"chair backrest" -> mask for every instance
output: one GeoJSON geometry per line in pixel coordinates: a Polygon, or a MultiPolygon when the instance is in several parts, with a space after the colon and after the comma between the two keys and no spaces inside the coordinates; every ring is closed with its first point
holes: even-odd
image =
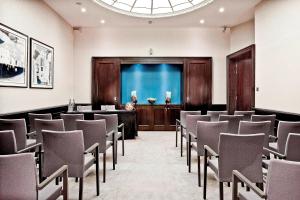
{"type": "Polygon", "coordinates": [[[219,121],[219,116],[222,115],[228,115],[228,111],[207,111],[207,115],[211,116],[211,121],[219,121]]]}
{"type": "Polygon", "coordinates": [[[278,152],[282,154],[286,153],[285,152],[285,149],[287,138],[290,132],[291,133],[300,133],[300,122],[294,122],[280,121],[277,128],[278,144],[278,152]]]}
{"type": "Polygon", "coordinates": [[[197,132],[197,121],[209,121],[211,120],[211,116],[207,115],[186,115],[186,131],[187,133],[191,132],[195,134],[196,136],[197,132]]]}
{"type": "Polygon", "coordinates": [[[245,121],[241,121],[239,127],[239,129],[238,134],[242,135],[243,134],[259,134],[264,133],[265,135],[264,143],[264,147],[268,148],[269,146],[269,132],[271,124],[271,122],[269,121],[261,121],[257,122],[245,121]]]}
{"type": "Polygon", "coordinates": [[[300,163],[298,162],[289,161],[281,160],[272,160],[268,168],[268,173],[267,178],[266,189],[267,199],[270,200],[296,200],[300,199],[300,192],[299,188],[300,182],[300,163]]]}
{"type": "Polygon", "coordinates": [[[44,140],[44,149],[43,176],[48,177],[63,165],[68,165],[68,169],[69,177],[83,177],[84,169],[84,141],[83,134],[81,130],[69,131],[49,131],[43,130],[42,133],[44,140]]]}
{"type": "Polygon", "coordinates": [[[250,121],[251,120],[251,116],[256,113],[254,112],[256,111],[234,111],[234,115],[243,115],[243,121],[250,121]]]}
{"type": "Polygon", "coordinates": [[[239,171],[254,183],[262,183],[263,181],[262,162],[262,158],[264,138],[264,134],[258,134],[242,135],[221,133],[219,140],[219,174],[218,174],[220,182],[231,182],[232,178],[232,171],[237,170],[239,171]]]}
{"type": "Polygon", "coordinates": [[[60,131],[65,131],[64,126],[64,124],[63,119],[48,120],[40,119],[35,119],[35,125],[37,137],[37,143],[43,143],[42,130],[60,131]]]}
{"type": "Polygon", "coordinates": [[[64,122],[65,130],[68,131],[76,130],[76,120],[84,120],[84,114],[62,114],[60,115],[64,122]]]}
{"type": "Polygon", "coordinates": [[[299,149],[300,145],[300,133],[290,133],[288,136],[285,150],[286,160],[295,161],[300,161],[300,153],[299,149]]]}
{"type": "Polygon", "coordinates": [[[83,132],[85,149],[89,148],[91,146],[96,143],[99,143],[99,151],[100,153],[104,153],[106,150],[106,143],[107,139],[106,134],[106,124],[104,119],[100,120],[77,120],[76,122],[77,126],[77,130],[82,130],[83,132]]]}
{"type": "Polygon", "coordinates": [[[180,111],[180,119],[181,125],[186,126],[186,116],[189,115],[201,115],[201,111],[180,111]]]}
{"type": "Polygon", "coordinates": [[[14,132],[13,130],[7,130],[5,131],[0,131],[0,155],[16,154],[17,152],[17,146],[15,137],[14,132]]]}
{"type": "Polygon", "coordinates": [[[274,135],[274,131],[275,125],[276,115],[274,114],[272,115],[252,115],[251,120],[252,121],[271,121],[271,123],[269,135],[274,135]]]}
{"type": "Polygon", "coordinates": [[[35,162],[33,154],[27,153],[22,154],[4,155],[0,156],[0,198],[4,200],[13,199],[37,199],[37,186],[36,171],[35,162]]]}
{"type": "Polygon", "coordinates": [[[40,119],[51,120],[52,118],[52,117],[51,113],[40,114],[36,113],[28,113],[29,123],[30,127],[30,131],[32,132],[36,130],[35,127],[35,119],[40,119]]]}
{"type": "Polygon", "coordinates": [[[94,114],[94,118],[95,120],[99,120],[104,119],[106,123],[106,128],[107,132],[114,131],[116,134],[118,131],[118,115],[116,114],[94,114]]]}
{"type": "Polygon", "coordinates": [[[228,127],[228,133],[235,134],[239,133],[238,132],[240,120],[241,122],[243,118],[243,115],[220,115],[219,117],[219,121],[227,121],[229,122],[228,127]]]}
{"type": "Polygon", "coordinates": [[[228,121],[216,122],[210,122],[198,121],[197,124],[197,149],[198,155],[204,155],[204,145],[208,145],[211,148],[216,152],[218,153],[219,134],[222,133],[226,133],[228,130],[228,121]]]}
{"type": "Polygon", "coordinates": [[[27,131],[25,119],[0,119],[0,130],[13,130],[14,132],[17,145],[17,150],[20,150],[25,148],[26,146],[26,137],[27,131]]]}

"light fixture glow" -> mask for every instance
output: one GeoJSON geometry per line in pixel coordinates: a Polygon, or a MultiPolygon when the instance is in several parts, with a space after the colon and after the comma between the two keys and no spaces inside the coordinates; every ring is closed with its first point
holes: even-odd
{"type": "Polygon", "coordinates": [[[226,10],[224,9],[226,8],[222,7],[220,9],[219,7],[219,12],[222,13],[226,10]]]}
{"type": "Polygon", "coordinates": [[[106,21],[103,19],[101,20],[100,21],[101,24],[105,24],[106,21]]]}
{"type": "Polygon", "coordinates": [[[204,24],[205,22],[204,18],[203,20],[202,18],[200,21],[201,24],[204,24]]]}
{"type": "Polygon", "coordinates": [[[88,10],[86,8],[82,7],[81,10],[82,13],[84,13],[88,10]]]}

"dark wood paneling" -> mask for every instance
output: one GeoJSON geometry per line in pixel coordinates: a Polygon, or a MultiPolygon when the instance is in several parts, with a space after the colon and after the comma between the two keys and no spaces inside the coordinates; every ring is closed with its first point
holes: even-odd
{"type": "Polygon", "coordinates": [[[255,44],[234,53],[228,56],[227,57],[227,100],[228,110],[231,115],[235,110],[251,110],[252,107],[254,107],[255,99],[255,44]]]}
{"type": "Polygon", "coordinates": [[[138,126],[138,130],[151,130],[153,125],[153,116],[152,112],[151,107],[147,106],[136,106],[137,118],[138,126]]]}
{"type": "Polygon", "coordinates": [[[92,74],[92,101],[93,109],[99,109],[101,105],[119,105],[120,95],[120,60],[116,58],[105,58],[103,59],[93,59],[92,74]]]}
{"type": "Polygon", "coordinates": [[[207,107],[211,105],[212,101],[212,62],[211,58],[190,58],[185,60],[184,79],[185,90],[184,92],[185,110],[197,110],[203,107],[207,107]]]}

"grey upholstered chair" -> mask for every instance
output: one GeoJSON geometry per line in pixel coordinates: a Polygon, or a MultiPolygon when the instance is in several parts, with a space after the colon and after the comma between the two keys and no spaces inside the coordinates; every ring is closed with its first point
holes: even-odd
{"type": "MultiPolygon", "coordinates": [[[[300,145],[300,133],[290,133],[288,136],[285,148],[285,153],[283,154],[281,154],[275,151],[268,149],[264,149],[266,150],[270,153],[274,155],[276,158],[283,159],[291,161],[295,161],[300,162],[300,153],[299,149],[300,145]]],[[[268,168],[270,161],[271,160],[263,160],[263,166],[266,168],[268,168]]]]}
{"type": "Polygon", "coordinates": [[[271,123],[269,135],[273,135],[273,136],[275,135],[274,131],[275,125],[276,115],[274,114],[272,115],[252,115],[251,120],[252,121],[271,121],[271,123]]]}
{"type": "Polygon", "coordinates": [[[266,187],[265,191],[264,191],[257,187],[252,182],[247,176],[244,176],[243,172],[236,170],[233,171],[233,188],[232,193],[233,191],[233,200],[259,200],[263,199],[268,200],[296,200],[300,199],[300,192],[299,188],[300,182],[300,163],[298,162],[279,160],[272,160],[270,164],[266,181],[266,187]],[[238,182],[244,182],[251,190],[249,193],[244,191],[238,192],[238,182]]]}
{"type": "MultiPolygon", "coordinates": [[[[248,121],[241,121],[239,127],[238,135],[239,134],[258,134],[263,133],[265,134],[264,145],[265,148],[269,148],[269,137],[270,131],[271,121],[260,121],[256,122],[248,121]]],[[[268,151],[264,150],[264,155],[268,157],[270,156],[268,151]]]]}
{"type": "Polygon", "coordinates": [[[61,114],[61,119],[63,119],[65,128],[65,132],[66,131],[78,130],[76,128],[76,120],[84,120],[84,114],[61,114]]]}
{"type": "Polygon", "coordinates": [[[234,115],[243,115],[243,121],[250,121],[251,120],[251,116],[255,114],[255,111],[236,111],[235,110],[234,115]]]}
{"type": "Polygon", "coordinates": [[[118,139],[121,138],[122,138],[122,155],[123,157],[125,153],[124,134],[124,123],[118,124],[118,115],[116,114],[94,114],[94,119],[97,120],[101,119],[105,119],[106,123],[106,126],[107,132],[115,131],[115,141],[116,139],[115,146],[115,163],[117,163],[117,155],[118,147],[117,149],[118,143],[118,139]],[[119,129],[121,129],[121,132],[119,132],[119,129]]]}
{"type": "Polygon", "coordinates": [[[49,177],[58,168],[63,165],[68,165],[69,178],[70,177],[80,178],[79,185],[79,199],[82,200],[83,198],[83,182],[86,170],[95,164],[96,170],[96,187],[97,195],[98,197],[100,192],[99,183],[99,147],[98,143],[96,143],[85,150],[84,143],[84,139],[83,134],[81,130],[71,131],[49,131],[43,130],[42,133],[44,141],[44,150],[43,177],[49,177]],[[92,156],[91,153],[94,153],[95,156],[92,156]]]}
{"type": "Polygon", "coordinates": [[[109,133],[107,133],[105,120],[77,120],[76,123],[77,130],[82,130],[83,132],[85,148],[87,149],[95,143],[99,143],[99,153],[103,153],[103,182],[105,182],[106,178],[106,152],[111,146],[112,148],[113,164],[113,169],[115,169],[114,156],[114,141],[115,133],[116,132],[112,131],[109,133]],[[108,140],[109,136],[110,137],[114,138],[112,140],[108,140]]]}
{"type": "MultiPolygon", "coordinates": [[[[13,130],[14,132],[15,137],[18,151],[30,146],[36,144],[36,140],[32,139],[27,139],[28,134],[27,131],[25,119],[0,119],[0,130],[13,130]]],[[[34,134],[35,133],[30,133],[30,135],[34,134]]]]}
{"type": "Polygon", "coordinates": [[[191,161],[190,157],[191,153],[191,146],[192,142],[197,142],[196,138],[192,137],[191,136],[190,134],[196,135],[197,133],[197,122],[200,121],[209,121],[211,120],[211,116],[205,115],[186,115],[186,126],[187,144],[187,163],[189,167],[188,166],[188,171],[191,172],[191,161]]]}
{"type": "Polygon", "coordinates": [[[278,139],[277,142],[274,142],[269,144],[269,148],[274,151],[276,151],[281,154],[284,154],[285,150],[285,147],[288,135],[290,134],[288,133],[300,133],[300,122],[294,122],[280,121],[277,128],[277,135],[278,139]]]}
{"type": "Polygon", "coordinates": [[[64,200],[68,200],[68,167],[65,165],[59,167],[53,171],[49,178],[38,184],[36,178],[36,172],[35,161],[32,153],[25,153],[23,154],[16,154],[10,155],[0,156],[0,199],[10,200],[25,199],[23,200],[44,199],[57,199],[62,195],[64,200]],[[57,186],[53,184],[48,185],[56,178],[63,176],[63,186],[57,186]]]}
{"type": "Polygon", "coordinates": [[[186,133],[185,135],[186,129],[186,116],[189,115],[201,115],[201,111],[180,111],[180,120],[176,119],[176,146],[177,148],[178,138],[178,131],[180,131],[180,143],[181,151],[180,149],[181,157],[183,156],[183,139],[184,137],[187,141],[188,139],[186,133]]]}
{"type": "Polygon", "coordinates": [[[37,138],[37,142],[39,143],[43,143],[42,130],[62,131],[65,131],[64,124],[64,123],[63,119],[48,120],[40,119],[35,119],[35,126],[37,138]]]}
{"type": "Polygon", "coordinates": [[[207,111],[207,115],[211,116],[211,121],[219,121],[219,116],[222,115],[228,115],[228,111],[207,111]]]}
{"type": "Polygon", "coordinates": [[[262,134],[242,135],[221,133],[219,139],[218,151],[216,151],[209,146],[205,144],[204,167],[204,179],[203,198],[206,199],[207,177],[207,167],[210,167],[217,177],[219,184],[219,190],[220,200],[224,200],[223,187],[223,182],[232,182],[232,170],[238,170],[245,174],[251,181],[258,184],[263,188],[263,181],[262,160],[263,145],[265,136],[262,134]],[[208,159],[209,154],[217,158],[208,159]]]}
{"type": "Polygon", "coordinates": [[[31,132],[35,131],[35,119],[40,119],[51,120],[52,118],[52,114],[50,113],[41,114],[35,113],[28,113],[29,122],[30,130],[31,132]]]}
{"type": "Polygon", "coordinates": [[[228,127],[228,133],[234,134],[238,134],[239,124],[241,120],[242,122],[243,116],[244,115],[220,115],[219,117],[219,121],[227,121],[229,122],[228,127]]]}
{"type": "Polygon", "coordinates": [[[197,141],[196,145],[192,143],[191,148],[197,152],[198,168],[198,185],[200,188],[201,184],[201,175],[200,160],[200,156],[204,156],[204,145],[208,145],[212,148],[217,152],[218,150],[219,134],[223,132],[227,132],[228,128],[228,121],[216,122],[210,122],[198,121],[197,124],[197,135],[190,133],[191,137],[193,137],[197,139],[197,141]]]}

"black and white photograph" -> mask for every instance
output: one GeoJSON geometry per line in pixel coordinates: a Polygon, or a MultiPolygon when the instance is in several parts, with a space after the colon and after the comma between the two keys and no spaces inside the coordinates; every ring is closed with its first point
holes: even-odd
{"type": "Polygon", "coordinates": [[[24,87],[27,87],[27,80],[28,58],[28,37],[25,35],[5,25],[0,23],[0,86],[24,87]]]}
{"type": "Polygon", "coordinates": [[[31,68],[30,81],[30,87],[33,88],[47,88],[51,89],[53,88],[54,64],[54,48],[39,41],[32,38],[30,40],[30,64],[31,68]]]}

